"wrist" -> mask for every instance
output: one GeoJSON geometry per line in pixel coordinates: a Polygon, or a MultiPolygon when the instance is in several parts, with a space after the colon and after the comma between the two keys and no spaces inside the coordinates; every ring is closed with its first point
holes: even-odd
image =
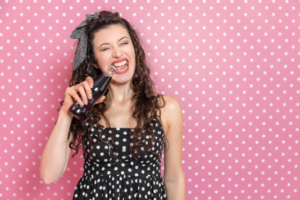
{"type": "Polygon", "coordinates": [[[59,112],[59,115],[63,115],[67,116],[71,118],[73,118],[73,116],[69,111],[69,109],[64,107],[65,106],[62,106],[59,112]]]}

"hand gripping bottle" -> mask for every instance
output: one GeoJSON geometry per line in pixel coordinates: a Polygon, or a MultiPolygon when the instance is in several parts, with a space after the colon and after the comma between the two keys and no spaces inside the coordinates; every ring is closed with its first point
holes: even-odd
{"type": "Polygon", "coordinates": [[[95,80],[94,81],[94,85],[92,89],[92,99],[88,99],[88,104],[86,105],[81,105],[76,102],[69,108],[69,111],[73,114],[79,117],[80,120],[83,120],[87,115],[90,110],[93,106],[96,101],[103,96],[104,92],[105,93],[112,78],[112,76],[116,70],[116,68],[112,65],[111,65],[109,70],[109,74],[107,75],[101,74],[100,77],[95,80]]]}

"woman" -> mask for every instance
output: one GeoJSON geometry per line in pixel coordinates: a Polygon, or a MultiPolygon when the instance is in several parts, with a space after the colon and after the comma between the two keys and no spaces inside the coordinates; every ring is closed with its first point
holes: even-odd
{"type": "Polygon", "coordinates": [[[183,124],[182,113],[179,102],[170,96],[156,94],[153,89],[153,83],[150,77],[150,71],[145,62],[145,54],[138,37],[131,25],[117,13],[102,11],[102,12],[89,15],[71,34],[71,38],[80,38],[74,61],[74,69],[69,86],[65,92],[65,98],[55,126],[47,142],[41,158],[40,175],[45,184],[55,183],[65,171],[71,151],[76,150],[72,156],[77,154],[79,149],[83,148],[84,158],[84,173],[77,185],[72,199],[162,199],[181,200],[185,199],[185,182],[181,164],[182,152],[182,134],[183,124]],[[73,103],[77,102],[81,105],[86,104],[91,95],[94,79],[102,73],[106,74],[108,69],[112,64],[117,69],[112,78],[106,96],[97,101],[85,120],[80,121],[78,117],[67,111],[73,103]],[[163,181],[160,171],[162,152],[164,147],[165,168],[163,181]]]}

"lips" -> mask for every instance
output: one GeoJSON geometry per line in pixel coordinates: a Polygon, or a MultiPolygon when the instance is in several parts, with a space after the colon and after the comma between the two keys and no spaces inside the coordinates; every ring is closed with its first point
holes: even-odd
{"type": "Polygon", "coordinates": [[[125,58],[118,60],[113,62],[111,65],[114,65],[112,66],[116,67],[117,71],[114,73],[119,74],[121,74],[126,73],[129,69],[129,63],[127,59],[125,58]]]}

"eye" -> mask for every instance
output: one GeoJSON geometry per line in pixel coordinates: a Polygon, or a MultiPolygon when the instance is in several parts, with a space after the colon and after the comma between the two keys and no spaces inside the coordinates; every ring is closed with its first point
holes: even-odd
{"type": "Polygon", "coordinates": [[[129,43],[127,42],[125,42],[120,45],[125,45],[129,43]]]}
{"type": "Polygon", "coordinates": [[[105,48],[100,51],[105,51],[109,49],[110,48],[105,48]]]}

